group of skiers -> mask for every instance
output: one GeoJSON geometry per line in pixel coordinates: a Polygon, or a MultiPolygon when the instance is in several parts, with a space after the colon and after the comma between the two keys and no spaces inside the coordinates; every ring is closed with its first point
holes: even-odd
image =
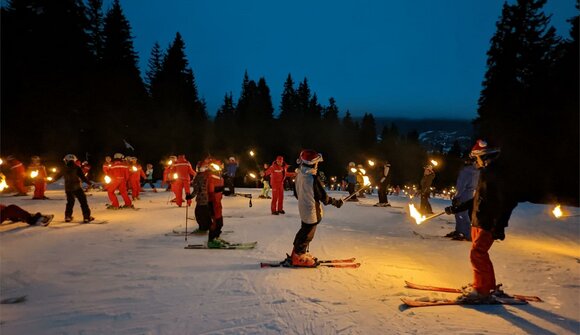
{"type": "MultiPolygon", "coordinates": [[[[504,173],[504,164],[498,158],[501,149],[488,146],[484,140],[478,140],[472,149],[463,169],[459,175],[456,186],[457,192],[450,205],[444,209],[447,214],[455,214],[457,220],[456,231],[447,236],[472,241],[470,256],[474,278],[473,283],[464,288],[464,293],[459,299],[465,302],[491,302],[497,294],[503,294],[496,285],[493,265],[489,257],[489,250],[496,239],[504,240],[505,236],[504,229],[507,225],[512,211],[517,206],[517,199],[507,194],[508,177],[504,173]]],[[[319,177],[318,165],[323,161],[322,155],[314,150],[302,150],[297,160],[298,168],[293,172],[288,171],[288,165],[282,156],[278,156],[270,166],[264,165],[262,177],[272,188],[271,211],[273,215],[284,214],[283,203],[284,180],[289,177],[295,177],[294,194],[297,198],[301,225],[294,239],[292,252],[287,261],[291,267],[314,267],[318,265],[315,257],[308,253],[309,246],[323,217],[322,205],[332,205],[340,209],[344,200],[329,197],[319,177]]],[[[184,155],[172,156],[164,174],[164,182],[171,183],[171,189],[175,194],[175,202],[179,207],[183,204],[183,192],[188,207],[192,199],[196,200],[195,215],[199,226],[195,233],[208,234],[208,248],[221,248],[229,243],[220,238],[223,225],[222,202],[223,193],[232,194],[234,189],[233,180],[226,182],[223,177],[225,166],[219,159],[208,157],[197,163],[195,171],[184,155]],[[225,183],[230,183],[230,192],[224,189],[225,183]],[[189,189],[192,178],[193,192],[189,189]]],[[[153,174],[145,174],[134,158],[124,159],[123,154],[117,153],[103,165],[103,172],[112,179],[107,188],[112,208],[120,208],[114,192],[118,190],[125,201],[124,207],[133,206],[127,194],[127,185],[131,186],[134,200],[139,198],[139,179],[153,174]],[[131,179],[130,171],[138,177],[131,179]]],[[[65,211],[65,221],[71,221],[75,199],[79,200],[83,215],[83,222],[93,221],[81,182],[85,182],[89,187],[93,184],[86,176],[74,155],[70,154],[64,157],[65,166],[59,174],[64,177],[67,200],[65,211]]],[[[432,182],[435,175],[432,165],[426,165],[421,183],[421,213],[426,214],[432,212],[428,199],[432,182]]],[[[378,176],[379,202],[376,206],[388,206],[387,189],[390,165],[386,160],[376,168],[378,176]]],[[[17,191],[17,195],[25,194],[24,182],[25,170],[22,164],[12,157],[8,157],[12,176],[10,183],[17,191]]],[[[10,206],[1,206],[3,212],[30,222],[45,222],[46,218],[38,213],[34,215],[10,206]]],[[[360,169],[351,161],[347,178],[349,193],[355,197],[361,190],[356,191],[356,174],[360,169]]],[[[31,167],[41,179],[46,179],[46,172],[38,157],[33,157],[31,167]]],[[[235,177],[236,161],[232,159],[232,170],[225,172],[226,179],[235,177]]],[[[38,198],[43,196],[44,187],[40,185],[34,197],[38,198]]],[[[2,220],[9,218],[2,213],[2,220]]]]}

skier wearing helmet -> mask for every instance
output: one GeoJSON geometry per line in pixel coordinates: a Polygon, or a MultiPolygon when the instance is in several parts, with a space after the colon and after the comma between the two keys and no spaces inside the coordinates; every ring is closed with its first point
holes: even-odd
{"type": "Polygon", "coordinates": [[[77,164],[77,157],[72,154],[67,154],[63,159],[65,165],[64,169],[60,172],[64,179],[66,198],[67,200],[65,210],[65,222],[71,222],[73,219],[73,210],[75,202],[75,198],[78,199],[83,215],[83,223],[89,223],[95,219],[91,216],[91,211],[88,205],[87,199],[84,191],[81,182],[85,182],[89,186],[93,184],[84,176],[81,168],[77,164]]]}
{"type": "Polygon", "coordinates": [[[222,248],[229,243],[220,238],[222,232],[223,224],[222,206],[221,201],[223,196],[224,186],[224,180],[221,176],[224,167],[222,162],[216,159],[208,158],[206,160],[209,172],[207,189],[209,210],[211,217],[211,223],[209,228],[208,241],[207,247],[212,248],[222,248]]]}
{"type": "Polygon", "coordinates": [[[464,294],[458,300],[475,303],[479,302],[484,303],[493,302],[495,296],[501,296],[503,293],[496,284],[494,269],[488,253],[495,239],[504,240],[505,236],[504,230],[507,225],[512,212],[518,202],[516,196],[508,191],[512,189],[509,178],[505,175],[506,167],[505,162],[496,159],[499,155],[501,149],[489,147],[485,141],[479,139],[472,149],[470,155],[475,161],[475,165],[480,172],[474,198],[462,203],[445,208],[446,214],[453,214],[468,210],[472,211],[471,224],[471,232],[472,244],[470,252],[470,260],[472,265],[474,277],[473,283],[464,287],[464,294]]]}
{"type": "Polygon", "coordinates": [[[123,208],[133,208],[132,203],[128,195],[127,187],[127,183],[129,179],[129,170],[128,166],[124,160],[124,155],[120,153],[115,153],[113,158],[113,162],[109,170],[109,174],[111,181],[107,188],[108,196],[112,203],[106,208],[115,210],[120,208],[118,199],[114,192],[118,189],[124,201],[124,204],[123,208]]]}
{"type": "Polygon", "coordinates": [[[191,199],[187,199],[187,197],[191,192],[190,188],[191,178],[196,176],[196,173],[193,169],[190,163],[186,158],[185,154],[182,154],[177,157],[177,161],[173,163],[170,170],[170,174],[174,179],[172,183],[171,189],[175,195],[175,200],[176,204],[180,207],[182,206],[183,198],[183,194],[185,191],[187,205],[190,206],[191,204],[191,199]]]}
{"type": "Polygon", "coordinates": [[[342,199],[335,199],[328,196],[318,176],[318,164],[323,160],[322,155],[313,150],[303,150],[300,154],[297,163],[301,165],[296,170],[296,176],[294,189],[294,193],[298,201],[298,205],[301,222],[301,227],[295,237],[293,245],[294,245],[290,259],[291,265],[298,267],[313,267],[317,266],[317,259],[308,253],[309,244],[314,237],[317,225],[321,222],[323,215],[323,211],[320,202],[326,205],[331,204],[339,209],[343,204],[342,199]]]}
{"type": "Polygon", "coordinates": [[[34,187],[34,193],[32,199],[41,200],[45,200],[49,198],[45,196],[47,174],[45,166],[41,164],[40,156],[31,156],[31,163],[28,167],[28,175],[32,178],[34,187]]]}

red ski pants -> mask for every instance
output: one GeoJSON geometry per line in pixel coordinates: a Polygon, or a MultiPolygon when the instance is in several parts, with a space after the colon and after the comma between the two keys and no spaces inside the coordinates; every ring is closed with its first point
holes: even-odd
{"type": "MultiPolygon", "coordinates": [[[[190,185],[189,187],[190,182],[189,180],[177,179],[173,181],[171,185],[171,189],[174,193],[176,198],[176,204],[181,207],[183,202],[183,192],[185,189],[185,194],[188,195],[190,194],[190,185]]],[[[191,206],[191,200],[187,200],[188,207],[190,204],[191,206]]]]}
{"type": "Polygon", "coordinates": [[[35,182],[34,183],[34,193],[33,198],[37,199],[41,199],[45,197],[46,183],[43,181],[37,181],[35,182]]]}
{"type": "Polygon", "coordinates": [[[131,179],[130,181],[132,192],[132,198],[135,199],[139,197],[141,189],[140,180],[138,179],[131,179]]]}
{"type": "Polygon", "coordinates": [[[119,207],[119,202],[116,195],[115,196],[115,191],[118,189],[124,201],[124,206],[130,206],[132,203],[128,195],[126,181],[123,177],[119,179],[113,179],[107,188],[108,196],[111,202],[113,207],[119,207]]]}
{"type": "Polygon", "coordinates": [[[489,292],[495,289],[496,285],[494,270],[493,265],[490,259],[488,252],[494,241],[492,233],[477,227],[472,227],[471,229],[472,245],[470,253],[470,258],[474,275],[473,287],[477,290],[477,292],[484,295],[489,294],[489,292]]]}
{"type": "Polygon", "coordinates": [[[283,208],[284,192],[283,184],[275,185],[273,183],[272,188],[272,192],[271,211],[273,212],[277,212],[284,209],[283,208]]]}

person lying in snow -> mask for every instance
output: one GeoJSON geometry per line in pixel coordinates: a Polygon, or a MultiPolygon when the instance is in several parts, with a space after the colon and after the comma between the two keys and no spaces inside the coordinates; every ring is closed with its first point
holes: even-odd
{"type": "Polygon", "coordinates": [[[30,225],[39,225],[46,226],[51,222],[54,217],[55,216],[51,214],[47,215],[38,212],[34,215],[27,211],[16,205],[7,205],[0,204],[0,223],[9,220],[13,222],[20,222],[20,221],[28,223],[30,225]]]}

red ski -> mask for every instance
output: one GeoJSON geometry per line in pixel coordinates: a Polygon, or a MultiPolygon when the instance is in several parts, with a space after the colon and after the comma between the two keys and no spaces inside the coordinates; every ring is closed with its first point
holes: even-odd
{"type": "MultiPolygon", "coordinates": [[[[462,290],[457,288],[449,288],[430,286],[415,284],[408,281],[405,281],[407,289],[408,288],[420,290],[435,291],[441,292],[456,293],[462,294],[462,290]]],[[[537,302],[544,302],[540,297],[534,296],[515,294],[505,295],[507,298],[512,297],[516,299],[521,300],[537,302]]]]}
{"type": "Polygon", "coordinates": [[[355,259],[356,258],[342,259],[318,260],[316,266],[306,267],[300,267],[292,266],[288,258],[283,261],[279,262],[261,262],[260,264],[261,268],[276,267],[301,268],[316,268],[321,267],[344,268],[356,268],[360,267],[361,263],[354,263],[355,259]]]}

